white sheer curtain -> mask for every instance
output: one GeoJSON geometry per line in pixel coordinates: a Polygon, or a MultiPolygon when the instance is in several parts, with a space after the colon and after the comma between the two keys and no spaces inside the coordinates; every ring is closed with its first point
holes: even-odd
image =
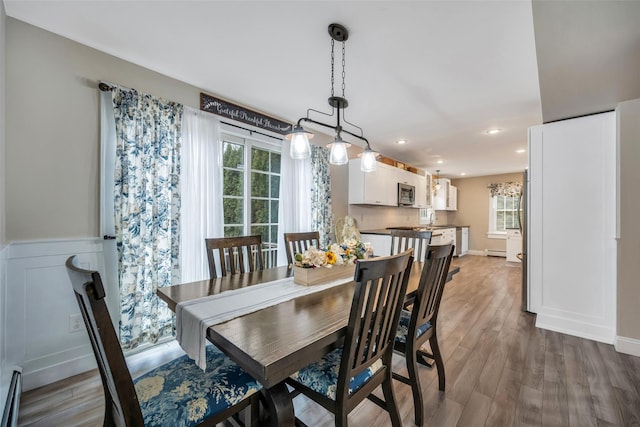
{"type": "Polygon", "coordinates": [[[279,200],[278,247],[278,265],[287,265],[287,261],[283,236],[285,232],[297,232],[312,231],[311,226],[312,221],[311,214],[311,196],[312,180],[311,159],[293,160],[289,155],[289,141],[283,139],[281,161],[281,174],[279,200]]]}
{"type": "Polygon", "coordinates": [[[223,235],[222,189],[222,172],[220,138],[220,124],[216,117],[208,113],[185,107],[182,126],[181,171],[181,192],[182,196],[181,219],[181,235],[180,258],[183,283],[210,278],[204,240],[207,237],[219,237],[223,235]]]}

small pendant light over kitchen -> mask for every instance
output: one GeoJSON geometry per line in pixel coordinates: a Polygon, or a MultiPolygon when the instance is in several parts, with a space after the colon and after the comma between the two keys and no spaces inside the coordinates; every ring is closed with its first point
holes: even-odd
{"type": "Polygon", "coordinates": [[[439,181],[439,171],[441,170],[436,170],[435,188],[436,192],[440,190],[441,186],[440,182],[439,181]]]}
{"type": "Polygon", "coordinates": [[[307,109],[307,115],[299,119],[296,125],[286,139],[291,141],[290,155],[294,159],[304,159],[310,157],[310,150],[309,139],[313,137],[312,133],[303,129],[301,123],[306,122],[332,129],[336,132],[333,143],[327,145],[331,147],[330,158],[330,164],[341,165],[348,163],[347,148],[351,145],[342,139],[342,132],[365,142],[365,148],[361,156],[361,171],[370,172],[376,169],[376,161],[377,153],[372,150],[368,141],[363,135],[363,129],[347,121],[344,115],[344,109],[348,107],[348,102],[345,96],[345,43],[349,35],[348,30],[342,25],[334,23],[329,25],[328,30],[331,37],[331,95],[327,100],[332,109],[330,114],[311,109],[307,109]],[[342,42],[342,96],[334,96],[334,46],[336,41],[342,42]],[[313,112],[329,117],[336,116],[337,120],[335,125],[327,124],[310,118],[308,113],[313,112]],[[354,133],[342,127],[342,122],[360,132],[354,133]]]}

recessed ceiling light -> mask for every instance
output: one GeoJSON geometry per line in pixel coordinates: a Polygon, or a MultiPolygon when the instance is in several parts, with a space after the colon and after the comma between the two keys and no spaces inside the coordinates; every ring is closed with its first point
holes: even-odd
{"type": "Polygon", "coordinates": [[[502,132],[502,129],[494,128],[486,131],[487,134],[492,135],[502,132]]]}
{"type": "Polygon", "coordinates": [[[405,144],[409,141],[402,139],[398,140],[395,142],[400,145],[405,144]]]}
{"type": "Polygon", "coordinates": [[[437,164],[443,164],[443,160],[439,159],[441,160],[437,160],[437,164]]]}
{"type": "Polygon", "coordinates": [[[459,175],[464,176],[466,175],[466,172],[463,172],[459,175]]]}
{"type": "Polygon", "coordinates": [[[520,149],[516,150],[516,153],[524,153],[527,151],[524,149],[520,149]]]}

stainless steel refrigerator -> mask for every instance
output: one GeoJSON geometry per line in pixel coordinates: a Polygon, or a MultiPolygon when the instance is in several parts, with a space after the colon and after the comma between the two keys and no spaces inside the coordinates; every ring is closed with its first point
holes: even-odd
{"type": "Polygon", "coordinates": [[[529,211],[528,208],[528,191],[529,185],[528,172],[526,169],[523,173],[523,183],[518,202],[518,209],[519,213],[518,218],[518,224],[522,239],[522,251],[516,255],[522,261],[521,265],[522,269],[522,311],[529,311],[528,304],[528,268],[527,261],[528,235],[527,228],[529,211]]]}

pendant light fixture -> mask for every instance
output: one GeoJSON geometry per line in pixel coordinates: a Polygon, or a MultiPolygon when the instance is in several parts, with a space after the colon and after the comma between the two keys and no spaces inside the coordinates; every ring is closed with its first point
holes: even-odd
{"type": "Polygon", "coordinates": [[[331,149],[330,156],[330,164],[341,165],[348,163],[347,148],[351,145],[342,139],[342,132],[365,142],[365,148],[361,156],[361,171],[370,172],[376,169],[376,161],[377,153],[372,150],[368,141],[363,135],[363,129],[347,121],[344,115],[344,109],[348,107],[348,102],[345,96],[345,43],[349,35],[348,30],[340,24],[333,23],[328,26],[328,31],[331,38],[331,95],[327,100],[332,109],[330,114],[321,112],[313,109],[308,109],[305,117],[300,118],[291,133],[287,135],[286,139],[291,141],[290,155],[294,159],[304,159],[310,157],[310,150],[309,139],[313,137],[312,133],[302,129],[301,122],[307,122],[335,130],[335,140],[329,145],[331,149]],[[334,96],[334,46],[336,41],[342,42],[342,96],[334,96]],[[336,116],[336,125],[327,124],[309,117],[311,111],[329,117],[336,116]],[[346,124],[358,130],[358,134],[342,128],[342,123],[346,124]]]}
{"type": "Polygon", "coordinates": [[[435,187],[436,192],[440,190],[441,186],[440,182],[439,181],[439,171],[441,170],[436,170],[436,174],[435,187]]]}

